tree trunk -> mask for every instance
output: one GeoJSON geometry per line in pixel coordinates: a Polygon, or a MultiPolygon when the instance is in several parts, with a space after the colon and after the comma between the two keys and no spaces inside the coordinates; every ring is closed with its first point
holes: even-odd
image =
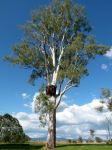
{"type": "Polygon", "coordinates": [[[54,149],[56,145],[56,109],[55,111],[54,109],[50,111],[49,114],[48,128],[48,132],[47,141],[46,147],[50,149],[54,149]]]}

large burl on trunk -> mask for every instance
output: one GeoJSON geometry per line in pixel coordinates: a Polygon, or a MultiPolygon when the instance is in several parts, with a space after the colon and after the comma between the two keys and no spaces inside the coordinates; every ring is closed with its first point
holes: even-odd
{"type": "Polygon", "coordinates": [[[55,98],[56,94],[56,86],[52,85],[48,85],[46,88],[46,95],[50,96],[54,96],[55,98]]]}
{"type": "MultiPolygon", "coordinates": [[[[50,149],[54,149],[54,148],[56,145],[56,112],[55,108],[51,108],[53,109],[49,110],[49,112],[48,116],[49,114],[48,119],[49,119],[48,122],[48,131],[47,142],[46,147],[50,149]]],[[[55,104],[56,96],[56,86],[52,85],[50,85],[46,87],[46,95],[50,96],[50,98],[52,97],[55,99],[53,100],[55,104]]]]}

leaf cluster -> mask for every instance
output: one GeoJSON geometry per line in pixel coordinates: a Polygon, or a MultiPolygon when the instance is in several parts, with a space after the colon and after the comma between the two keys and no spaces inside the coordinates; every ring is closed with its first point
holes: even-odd
{"type": "Polygon", "coordinates": [[[49,100],[49,98],[44,92],[42,89],[40,89],[39,94],[36,98],[35,103],[35,112],[38,113],[39,113],[39,119],[42,126],[45,126],[47,122],[47,115],[53,108],[54,110],[54,103],[53,102],[49,100]]]}
{"type": "MultiPolygon", "coordinates": [[[[102,104],[106,104],[108,108],[108,109],[111,113],[112,109],[112,95],[111,90],[107,88],[103,88],[101,92],[101,93],[103,100],[101,102],[102,104]]],[[[103,106],[99,108],[98,109],[99,112],[103,112],[103,106]]]]}

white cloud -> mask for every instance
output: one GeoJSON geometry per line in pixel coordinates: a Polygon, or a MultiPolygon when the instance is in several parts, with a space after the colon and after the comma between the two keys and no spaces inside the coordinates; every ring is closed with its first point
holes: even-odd
{"type": "Polygon", "coordinates": [[[107,50],[107,53],[105,55],[107,58],[112,59],[112,46],[108,52],[107,50]]]}
{"type": "Polygon", "coordinates": [[[104,64],[101,64],[101,69],[103,70],[107,70],[108,69],[108,65],[104,64]]]}
{"type": "Polygon", "coordinates": [[[24,99],[29,99],[30,101],[29,101],[23,105],[25,106],[23,107],[27,107],[31,109],[33,113],[34,112],[35,112],[36,107],[35,103],[36,101],[36,97],[40,94],[38,92],[34,94],[33,98],[32,98],[29,97],[31,96],[25,93],[22,93],[23,100],[24,99]],[[31,99],[33,100],[31,102],[31,99]]]}
{"type": "Polygon", "coordinates": [[[29,114],[24,112],[20,112],[16,114],[13,114],[13,116],[17,118],[22,126],[26,134],[33,138],[36,137],[37,138],[46,136],[46,133],[47,129],[45,128],[40,127],[39,119],[37,118],[39,118],[38,114],[34,114],[34,113],[29,114]]]}
{"type": "Polygon", "coordinates": [[[93,123],[97,123],[101,122],[103,118],[100,116],[98,112],[96,112],[95,108],[99,106],[100,106],[100,104],[99,100],[96,99],[94,100],[90,103],[80,106],[76,105],[75,104],[66,108],[61,112],[58,112],[57,115],[57,120],[60,125],[64,124],[63,123],[67,125],[75,125],[84,124],[93,123]]]}
{"type": "Polygon", "coordinates": [[[57,112],[61,112],[66,108],[68,107],[68,103],[67,105],[64,101],[62,101],[59,106],[57,110],[57,112]]]}
{"type": "Polygon", "coordinates": [[[25,103],[24,106],[27,107],[31,107],[29,104],[25,103]]]}
{"type": "Polygon", "coordinates": [[[31,96],[26,93],[22,93],[21,95],[23,99],[29,99],[30,97],[31,96]]]}
{"type": "Polygon", "coordinates": [[[36,99],[39,94],[38,92],[34,94],[33,99],[33,100],[30,105],[33,113],[34,112],[35,112],[36,109],[37,111],[37,105],[36,104],[37,100],[36,99]]]}
{"type": "MultiPolygon", "coordinates": [[[[89,129],[93,129],[97,132],[95,132],[96,136],[100,136],[106,138],[106,136],[107,132],[106,132],[104,123],[105,119],[105,115],[106,116],[110,113],[106,111],[108,110],[107,109],[105,105],[105,112],[103,113],[97,112],[96,109],[97,108],[101,106],[102,106],[99,99],[93,99],[90,103],[80,106],[74,104],[74,105],[69,106],[64,102],[62,100],[62,102],[59,107],[60,107],[58,111],[57,112],[57,137],[62,138],[76,138],[80,136],[80,134],[83,138],[87,138],[89,135],[89,129]]],[[[38,117],[39,117],[38,114],[34,114],[34,113],[29,114],[24,112],[20,112],[16,114],[13,114],[20,122],[23,127],[24,131],[31,137],[38,137],[36,138],[46,137],[47,133],[47,127],[45,128],[40,127],[40,125],[38,117]]]]}

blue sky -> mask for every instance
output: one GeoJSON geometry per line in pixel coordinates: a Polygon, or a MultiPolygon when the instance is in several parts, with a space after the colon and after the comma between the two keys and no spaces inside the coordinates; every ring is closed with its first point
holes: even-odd
{"type": "MultiPolygon", "coordinates": [[[[17,66],[14,66],[6,62],[2,61],[2,57],[7,54],[11,54],[11,47],[22,39],[22,33],[17,26],[24,23],[30,19],[30,14],[32,10],[45,5],[51,1],[49,0],[0,0],[0,21],[1,19],[0,28],[0,113],[25,112],[30,113],[32,110],[24,106],[25,103],[30,103],[34,94],[38,91],[39,86],[42,82],[41,80],[37,81],[35,86],[31,86],[27,81],[30,74],[30,71],[17,66]],[[24,99],[22,95],[24,93],[28,94],[28,98],[24,99]]],[[[71,90],[66,94],[67,96],[66,103],[71,104],[76,103],[74,104],[81,105],[87,103],[95,98],[99,98],[101,93],[101,88],[106,87],[111,88],[112,74],[112,60],[107,57],[98,57],[94,60],[89,63],[88,67],[90,75],[82,79],[79,87],[71,90]]],[[[112,45],[112,2],[111,0],[77,0],[79,3],[84,5],[86,9],[87,15],[91,24],[93,28],[92,34],[95,34],[96,40],[100,43],[106,44],[110,46],[112,45]]]]}

